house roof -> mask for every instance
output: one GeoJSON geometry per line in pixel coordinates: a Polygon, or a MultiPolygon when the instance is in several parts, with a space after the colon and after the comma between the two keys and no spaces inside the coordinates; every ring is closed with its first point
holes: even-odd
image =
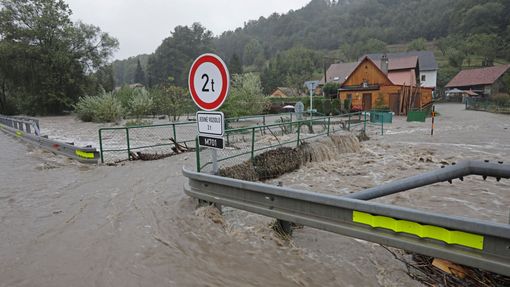
{"type": "Polygon", "coordinates": [[[483,85],[492,84],[500,77],[510,68],[510,64],[502,65],[490,67],[474,69],[464,70],[460,71],[445,87],[459,87],[479,85],[483,85]]]}
{"type": "Polygon", "coordinates": [[[276,91],[277,90],[279,90],[284,94],[289,97],[298,96],[299,94],[297,90],[292,88],[286,87],[277,87],[275,91],[271,94],[273,95],[276,91]]]}
{"type": "Polygon", "coordinates": [[[371,62],[383,76],[387,78],[390,83],[392,82],[388,77],[388,75],[383,72],[380,68],[373,60],[366,56],[367,57],[362,58],[358,63],[357,62],[352,72],[345,78],[344,82],[348,80],[352,75],[353,73],[365,60],[371,62]]]}
{"type": "Polygon", "coordinates": [[[396,84],[397,85],[410,85],[416,86],[416,78],[414,70],[410,69],[409,70],[399,71],[391,71],[388,73],[388,77],[392,83],[396,84]]]}
{"type": "MultiPolygon", "coordinates": [[[[352,73],[359,63],[360,62],[351,62],[349,63],[337,63],[330,65],[326,73],[327,75],[327,82],[336,82],[340,84],[342,84],[351,73],[352,73]]],[[[321,84],[324,84],[324,78],[321,79],[321,84]]]]}
{"type": "MultiPolygon", "coordinates": [[[[408,56],[410,57],[394,58],[389,59],[388,64],[388,69],[389,71],[396,70],[409,69],[413,69],[417,67],[418,61],[418,57],[416,56],[408,56]]],[[[380,66],[380,62],[379,60],[379,64],[380,66]]]]}
{"type": "MultiPolygon", "coordinates": [[[[410,51],[408,52],[386,53],[389,60],[396,58],[401,58],[415,56],[419,58],[420,71],[426,71],[437,70],[438,66],[434,55],[432,51],[410,51]]],[[[382,58],[383,53],[374,53],[370,54],[364,55],[361,59],[367,56],[375,62],[380,62],[381,56],[382,58]]]]}

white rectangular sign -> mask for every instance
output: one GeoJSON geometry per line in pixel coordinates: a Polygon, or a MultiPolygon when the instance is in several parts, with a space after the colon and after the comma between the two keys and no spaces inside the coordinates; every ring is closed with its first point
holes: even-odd
{"type": "Polygon", "coordinates": [[[199,134],[203,135],[207,135],[224,136],[224,114],[221,112],[203,112],[201,111],[196,113],[196,119],[198,126],[198,130],[199,134]]]}

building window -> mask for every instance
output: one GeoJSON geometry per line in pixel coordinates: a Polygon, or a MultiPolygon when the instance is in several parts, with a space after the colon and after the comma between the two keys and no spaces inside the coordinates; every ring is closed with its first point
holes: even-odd
{"type": "Polygon", "coordinates": [[[426,75],[421,75],[421,80],[422,82],[426,81],[426,75]]]}

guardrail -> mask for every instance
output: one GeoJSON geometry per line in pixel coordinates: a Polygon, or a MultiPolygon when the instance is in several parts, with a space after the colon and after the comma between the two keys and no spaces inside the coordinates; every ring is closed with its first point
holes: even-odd
{"type": "MultiPolygon", "coordinates": [[[[185,193],[192,197],[208,202],[237,208],[275,218],[285,222],[292,222],[303,225],[394,247],[426,255],[445,259],[508,276],[510,276],[510,225],[461,217],[440,214],[392,205],[365,201],[357,198],[374,198],[391,193],[398,192],[422,185],[431,183],[425,180],[415,186],[390,185],[386,193],[363,192],[355,193],[351,197],[329,195],[216,176],[183,169],[183,175],[190,179],[184,187],[185,193]]],[[[501,178],[510,178],[510,165],[473,162],[468,162],[442,172],[443,177],[436,177],[434,181],[451,180],[467,174],[479,174],[501,178]]],[[[416,177],[430,178],[436,176],[433,172],[416,177]]],[[[420,180],[415,177],[403,181],[420,180]]]]}
{"type": "Polygon", "coordinates": [[[99,158],[99,153],[95,148],[89,147],[78,147],[68,143],[63,143],[58,141],[52,140],[40,135],[39,121],[37,119],[26,117],[9,117],[0,115],[0,129],[7,133],[12,135],[22,140],[39,147],[54,153],[63,155],[83,163],[97,163],[99,158]]]}

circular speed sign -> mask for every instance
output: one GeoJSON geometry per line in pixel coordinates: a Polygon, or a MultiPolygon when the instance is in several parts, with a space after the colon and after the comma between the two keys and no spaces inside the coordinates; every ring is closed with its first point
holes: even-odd
{"type": "Polygon", "coordinates": [[[227,96],[229,89],[230,79],[228,70],[222,59],[216,55],[207,53],[200,56],[193,62],[189,74],[188,83],[191,96],[196,105],[203,110],[210,111],[217,110],[224,102],[227,96]]]}

